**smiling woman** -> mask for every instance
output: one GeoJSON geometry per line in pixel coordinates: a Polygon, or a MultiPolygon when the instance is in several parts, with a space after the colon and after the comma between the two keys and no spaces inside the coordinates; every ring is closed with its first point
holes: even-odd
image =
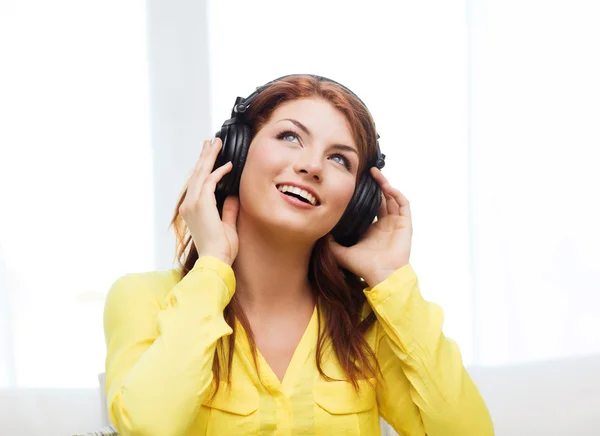
{"type": "Polygon", "coordinates": [[[457,345],[442,334],[442,310],[422,298],[415,272],[409,263],[413,223],[408,201],[382,174],[383,161],[372,117],[363,102],[344,86],[319,76],[293,75],[270,82],[245,99],[237,98],[231,116],[212,141],[205,141],[199,159],[178,203],[172,223],[177,233],[179,269],[127,275],[113,283],[105,307],[107,398],[111,418],[123,435],[167,435],[324,434],[379,435],[379,415],[405,436],[486,436],[494,434],[487,408],[464,367],[457,345]]]}

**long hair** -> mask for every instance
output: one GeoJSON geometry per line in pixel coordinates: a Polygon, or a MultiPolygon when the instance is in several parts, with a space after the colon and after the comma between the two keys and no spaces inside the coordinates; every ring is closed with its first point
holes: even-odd
{"type": "MultiPolygon", "coordinates": [[[[338,266],[324,236],[315,243],[309,264],[308,279],[316,293],[318,312],[323,311],[325,328],[319,323],[316,356],[316,365],[321,376],[328,380],[332,380],[322,369],[323,354],[327,346],[331,346],[349,382],[357,389],[359,380],[378,376],[380,372],[372,349],[365,339],[365,335],[376,319],[372,310],[365,318],[362,313],[366,299],[362,291],[366,285],[358,276],[338,266]]],[[[304,75],[294,75],[277,81],[261,92],[254,100],[245,114],[245,120],[250,125],[252,138],[267,123],[276,107],[282,103],[304,98],[318,97],[326,100],[346,117],[359,152],[358,175],[364,170],[366,165],[375,155],[376,133],[373,121],[368,111],[357,98],[335,83],[304,75]]],[[[258,370],[255,341],[250,325],[235,294],[224,310],[224,318],[233,331],[226,343],[224,338],[219,339],[212,367],[217,392],[221,380],[230,383],[236,331],[236,318],[246,332],[254,358],[254,363],[258,370]],[[223,359],[227,359],[227,365],[221,365],[223,359]]],[[[181,270],[181,280],[192,269],[199,256],[188,229],[178,210],[188,190],[186,186],[176,206],[171,225],[175,229],[177,245],[176,257],[181,270]]],[[[219,212],[222,217],[222,208],[219,212]]]]}

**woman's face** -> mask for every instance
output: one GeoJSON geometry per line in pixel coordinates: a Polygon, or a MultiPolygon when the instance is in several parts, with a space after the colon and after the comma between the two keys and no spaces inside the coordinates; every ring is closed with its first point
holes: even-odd
{"type": "Polygon", "coordinates": [[[252,140],[240,183],[240,215],[246,220],[250,220],[264,231],[279,233],[283,239],[291,239],[309,243],[315,241],[332,230],[342,216],[354,192],[359,162],[358,150],[345,116],[322,98],[307,98],[287,102],[277,107],[268,121],[252,140]]]}

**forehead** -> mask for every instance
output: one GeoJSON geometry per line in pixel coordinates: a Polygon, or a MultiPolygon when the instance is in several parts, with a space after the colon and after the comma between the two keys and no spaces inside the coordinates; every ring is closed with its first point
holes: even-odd
{"type": "Polygon", "coordinates": [[[355,145],[349,122],[343,113],[338,110],[329,102],[321,98],[305,98],[286,102],[278,106],[273,112],[268,123],[277,123],[286,118],[291,118],[296,120],[303,124],[310,130],[313,135],[320,135],[335,136],[336,141],[347,143],[349,145],[355,145]]]}

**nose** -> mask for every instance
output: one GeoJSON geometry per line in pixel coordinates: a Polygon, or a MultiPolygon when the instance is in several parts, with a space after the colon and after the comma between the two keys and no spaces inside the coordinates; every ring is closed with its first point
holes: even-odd
{"type": "Polygon", "coordinates": [[[321,181],[322,177],[323,167],[321,156],[315,151],[305,150],[298,158],[294,165],[294,171],[298,174],[309,177],[317,181],[321,181]]]}

